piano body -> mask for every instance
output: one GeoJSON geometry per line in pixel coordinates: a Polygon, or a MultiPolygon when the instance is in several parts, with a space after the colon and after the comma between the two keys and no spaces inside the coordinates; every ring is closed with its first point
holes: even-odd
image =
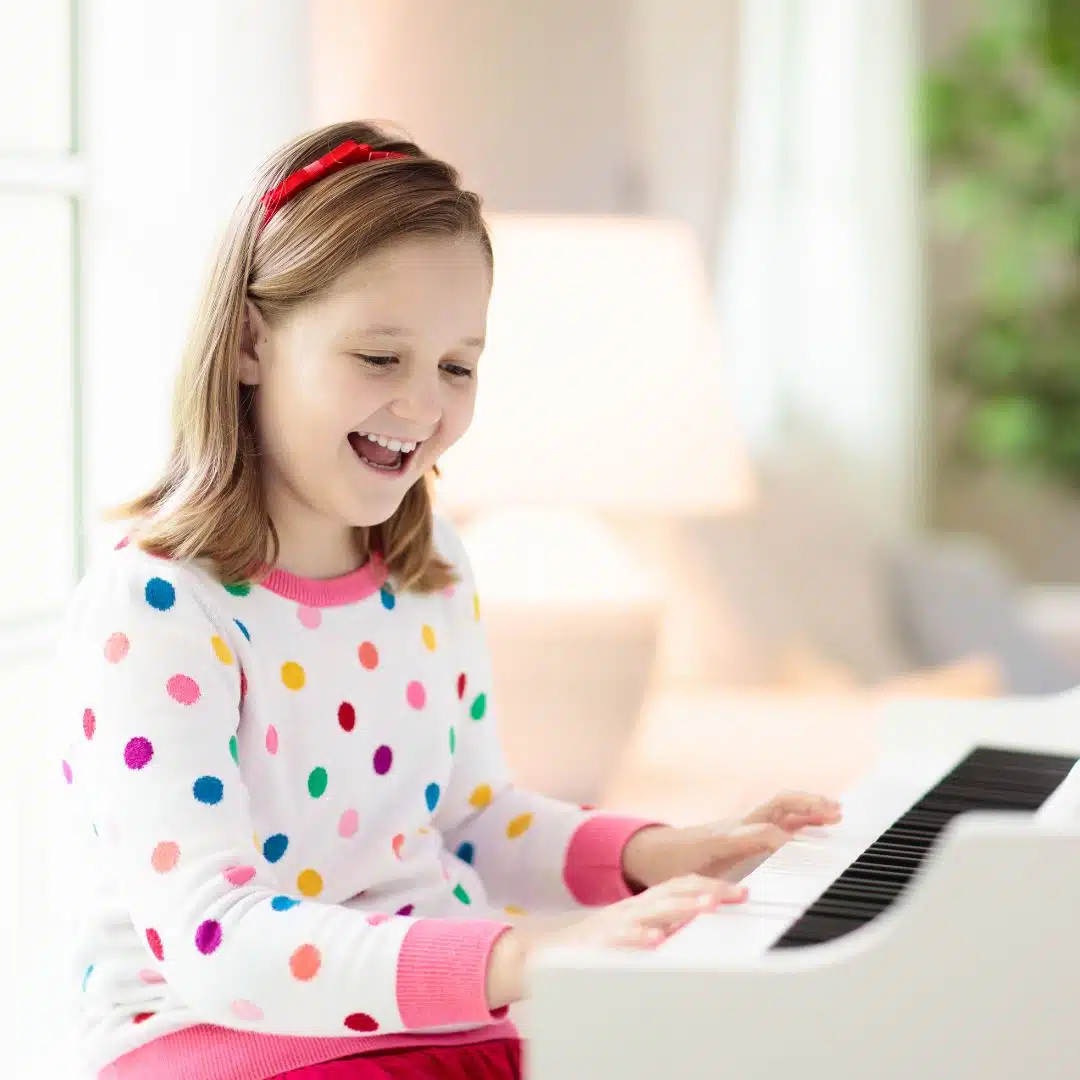
{"type": "Polygon", "coordinates": [[[1080,766],[1080,690],[1044,699],[962,702],[904,701],[883,708],[878,764],[845,798],[845,823],[794,842],[748,873],[749,903],[700,917],[652,953],[582,950],[553,951],[534,966],[527,1016],[530,1080],[644,1080],[725,1077],[813,1080],[948,1078],[952,1080],[1051,1080],[1080,1077],[1080,766]]]}

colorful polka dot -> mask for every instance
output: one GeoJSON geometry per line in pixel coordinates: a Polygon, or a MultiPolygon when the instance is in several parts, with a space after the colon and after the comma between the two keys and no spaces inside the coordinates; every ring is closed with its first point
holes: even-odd
{"type": "Polygon", "coordinates": [[[290,957],[289,966],[293,977],[300,981],[309,981],[317,975],[322,963],[321,953],[314,945],[306,944],[296,949],[290,957]]]}
{"type": "Polygon", "coordinates": [[[475,853],[474,845],[469,842],[464,842],[457,847],[456,856],[465,863],[472,864],[475,853]]]}
{"type": "Polygon", "coordinates": [[[368,1014],[364,1013],[353,1013],[346,1017],[344,1021],[345,1027],[351,1031],[361,1033],[367,1033],[377,1031],[379,1026],[375,1019],[368,1014]]]}
{"type": "Polygon", "coordinates": [[[251,640],[251,636],[245,624],[237,619],[232,620],[249,643],[251,640]]]}
{"type": "Polygon", "coordinates": [[[512,819],[508,824],[506,830],[507,838],[514,839],[524,834],[530,827],[533,821],[533,817],[532,813],[523,813],[512,819]]]}
{"type": "Polygon", "coordinates": [[[145,933],[147,942],[153,956],[160,962],[164,962],[164,955],[163,948],[160,936],[156,930],[152,928],[148,928],[145,933]]]}
{"type": "Polygon", "coordinates": [[[223,871],[223,875],[227,882],[232,885],[238,887],[245,885],[253,879],[256,875],[255,868],[247,865],[231,867],[223,871]]]}
{"type": "Polygon", "coordinates": [[[504,909],[504,913],[511,916],[526,916],[527,914],[526,910],[516,905],[507,905],[504,909]]]}
{"type": "Polygon", "coordinates": [[[384,913],[371,913],[366,918],[366,922],[372,926],[377,926],[390,921],[391,917],[384,913]]]}
{"type": "Polygon", "coordinates": [[[128,741],[125,747],[124,754],[125,763],[129,769],[140,770],[150,763],[153,756],[153,747],[150,741],[144,737],[134,737],[128,741]]]}
{"type": "Polygon", "coordinates": [[[279,895],[274,897],[271,903],[272,909],[276,912],[285,912],[299,905],[300,901],[284,895],[279,895]]]}
{"type": "Polygon", "coordinates": [[[278,862],[284,855],[287,849],[289,841],[286,835],[278,833],[267,838],[263,845],[263,855],[267,862],[274,863],[278,862]]]}
{"type": "Polygon", "coordinates": [[[178,862],[180,855],[180,847],[173,841],[162,841],[157,844],[152,852],[151,861],[153,869],[159,873],[166,873],[174,869],[178,862]]]}
{"type": "Polygon", "coordinates": [[[402,858],[401,851],[406,839],[404,834],[399,833],[393,837],[391,843],[392,849],[396,858],[400,860],[402,858]]]}
{"type": "Polygon", "coordinates": [[[169,696],[178,703],[187,706],[197,703],[201,695],[201,691],[197,682],[189,676],[182,674],[175,674],[168,679],[166,687],[169,696]]]}
{"type": "Polygon", "coordinates": [[[91,964],[86,970],[81,985],[82,992],[86,991],[88,982],[94,970],[94,965],[91,964]]]}
{"type": "Polygon", "coordinates": [[[206,920],[200,924],[196,931],[195,938],[195,946],[202,955],[210,955],[220,947],[222,940],[222,929],[219,923],[213,920],[206,920]]]}
{"type": "Polygon", "coordinates": [[[215,634],[211,639],[211,645],[216,656],[223,664],[230,665],[234,662],[232,653],[224,639],[215,634]]]}
{"type": "Polygon", "coordinates": [[[275,726],[272,724],[267,727],[265,738],[265,743],[266,749],[269,754],[274,755],[278,752],[279,746],[279,737],[278,732],[275,726]]]}
{"type": "Polygon", "coordinates": [[[96,718],[92,709],[86,708],[83,713],[82,721],[83,731],[87,741],[93,738],[96,728],[96,718]]]}
{"type": "Polygon", "coordinates": [[[286,688],[295,691],[302,689],[305,684],[306,678],[306,674],[303,667],[299,664],[293,661],[288,661],[282,665],[280,674],[282,682],[286,688]]]}
{"type": "Polygon", "coordinates": [[[221,802],[223,797],[223,783],[219,778],[207,775],[197,779],[193,786],[193,794],[196,801],[206,805],[215,805],[221,802]]]}
{"type": "Polygon", "coordinates": [[[114,547],[114,551],[119,551],[127,547],[130,542],[130,536],[125,536],[118,541],[114,547]]]}
{"type": "Polygon", "coordinates": [[[156,1014],[144,1011],[135,1014],[132,1019],[132,1024],[139,1024],[148,1020],[156,1014]]]}
{"type": "Polygon", "coordinates": [[[130,644],[128,637],[120,632],[114,632],[107,640],[104,649],[105,660],[110,663],[115,664],[119,663],[128,655],[130,644]]]}
{"type": "Polygon", "coordinates": [[[343,702],[339,705],[337,714],[339,726],[346,732],[350,732],[354,729],[356,721],[356,714],[354,706],[348,702],[343,702]]]}
{"type": "Polygon", "coordinates": [[[237,597],[246,597],[251,591],[251,583],[245,580],[233,583],[228,583],[224,585],[225,590],[230,594],[237,597]]]}
{"type": "Polygon", "coordinates": [[[415,709],[422,709],[426,702],[426,692],[424,687],[419,681],[413,681],[408,684],[406,691],[406,699],[409,705],[415,709]]]}
{"type": "Polygon", "coordinates": [[[240,675],[240,684],[239,695],[241,706],[247,697],[248,687],[248,682],[246,672],[241,668],[240,675]]]}
{"type": "Polygon", "coordinates": [[[361,666],[368,670],[373,670],[378,666],[379,658],[378,650],[372,642],[364,641],[358,648],[358,658],[361,666]]]}
{"type": "Polygon", "coordinates": [[[232,735],[229,740],[229,749],[230,755],[236,765],[239,765],[239,756],[237,735],[232,735]]]}
{"type": "Polygon", "coordinates": [[[305,605],[300,605],[297,610],[297,617],[301,624],[306,628],[314,630],[320,627],[322,620],[322,613],[318,608],[305,605]]]}
{"type": "Polygon", "coordinates": [[[380,597],[382,605],[386,610],[393,610],[396,604],[396,596],[385,587],[380,590],[380,597]]]}
{"type": "Polygon", "coordinates": [[[316,767],[309,775],[307,783],[309,793],[312,798],[319,798],[324,794],[327,789],[328,783],[328,775],[326,769],[322,767],[316,767]]]}
{"type": "Polygon", "coordinates": [[[144,591],[145,600],[153,608],[160,611],[167,611],[174,606],[176,597],[175,589],[172,583],[158,577],[153,577],[146,584],[144,591]]]}
{"type": "Polygon", "coordinates": [[[470,708],[470,715],[473,720],[479,721],[485,716],[487,707],[487,698],[485,693],[480,693],[474,700],[470,708]]]}
{"type": "Polygon", "coordinates": [[[414,904],[406,904],[395,912],[396,915],[404,917],[412,915],[414,908],[414,904]]]}
{"type": "Polygon", "coordinates": [[[481,784],[474,788],[469,798],[470,804],[476,808],[483,808],[492,802],[493,794],[492,787],[488,784],[481,784]]]}
{"type": "Polygon", "coordinates": [[[463,904],[467,905],[471,904],[471,899],[469,895],[462,885],[458,884],[453,890],[453,895],[463,904]]]}
{"type": "Polygon", "coordinates": [[[457,695],[459,699],[463,699],[466,691],[467,683],[467,677],[465,673],[460,673],[457,678],[457,695]]]}
{"type": "Polygon", "coordinates": [[[322,891],[324,886],[322,877],[316,870],[308,868],[302,871],[297,878],[297,889],[304,896],[311,898],[318,896],[322,891]]]}
{"type": "Polygon", "coordinates": [[[142,969],[139,973],[139,977],[140,981],[147,985],[156,985],[164,983],[166,981],[163,975],[150,969],[142,969]]]}
{"type": "Polygon", "coordinates": [[[429,625],[426,624],[422,626],[421,635],[424,646],[430,651],[435,651],[437,647],[437,641],[434,629],[429,625]]]}
{"type": "Polygon", "coordinates": [[[438,803],[440,796],[440,786],[436,783],[430,783],[425,789],[425,801],[429,811],[434,811],[438,803]]]}
{"type": "Polygon", "coordinates": [[[473,609],[474,619],[479,622],[480,619],[480,599],[478,593],[474,593],[473,598],[473,609]]]}
{"type": "Polygon", "coordinates": [[[384,775],[390,771],[393,760],[393,753],[390,747],[386,745],[381,745],[376,749],[373,759],[373,763],[374,771],[379,775],[384,775]]]}
{"type": "Polygon", "coordinates": [[[449,730],[449,747],[451,755],[455,754],[456,748],[456,729],[452,726],[449,730]]]}
{"type": "Polygon", "coordinates": [[[339,820],[338,827],[338,832],[341,837],[346,838],[350,838],[357,832],[359,821],[358,814],[355,809],[348,809],[342,813],[339,820]]]}
{"type": "Polygon", "coordinates": [[[230,1008],[233,1015],[241,1021],[254,1023],[262,1020],[264,1016],[262,1009],[255,1004],[245,999],[238,999],[231,1004],[230,1008]]]}

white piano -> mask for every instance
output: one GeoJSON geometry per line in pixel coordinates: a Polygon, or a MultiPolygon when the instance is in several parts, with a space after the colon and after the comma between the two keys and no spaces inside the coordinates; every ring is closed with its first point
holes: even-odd
{"type": "Polygon", "coordinates": [[[731,1077],[741,1080],[913,1080],[918,1077],[958,1080],[1055,1080],[1080,1076],[1080,767],[1080,691],[1045,699],[963,702],[901,702],[884,710],[879,762],[846,797],[843,825],[793,842],[747,874],[748,903],[700,917],[654,953],[571,950],[550,953],[533,968],[528,1016],[530,1080],[672,1080],[731,1077]]]}

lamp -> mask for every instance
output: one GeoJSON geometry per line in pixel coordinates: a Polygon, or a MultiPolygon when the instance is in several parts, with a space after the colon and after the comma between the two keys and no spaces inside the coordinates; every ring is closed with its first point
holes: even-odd
{"type": "Polygon", "coordinates": [[[437,504],[460,521],[485,603],[504,741],[509,759],[523,781],[564,798],[594,798],[640,713],[657,639],[666,574],[637,557],[609,524],[617,518],[709,516],[741,510],[752,500],[752,476],[730,417],[703,259],[688,226],[644,218],[496,215],[490,219],[495,271],[476,413],[470,430],[440,463],[437,504]]]}

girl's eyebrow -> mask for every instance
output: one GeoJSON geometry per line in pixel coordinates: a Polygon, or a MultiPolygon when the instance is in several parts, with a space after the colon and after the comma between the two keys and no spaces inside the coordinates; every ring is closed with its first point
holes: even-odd
{"type": "MultiPolygon", "coordinates": [[[[379,336],[395,338],[408,338],[415,336],[406,328],[389,325],[376,324],[359,331],[357,336],[379,336]]],[[[485,343],[484,336],[469,336],[462,339],[461,344],[468,347],[483,348],[485,343]]]]}

